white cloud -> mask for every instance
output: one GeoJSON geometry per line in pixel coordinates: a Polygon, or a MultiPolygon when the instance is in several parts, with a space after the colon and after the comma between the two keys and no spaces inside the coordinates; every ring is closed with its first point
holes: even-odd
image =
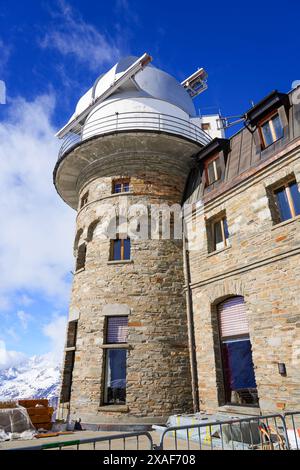
{"type": "Polygon", "coordinates": [[[50,122],[55,102],[53,95],[43,95],[29,102],[21,98],[14,100],[5,108],[7,114],[0,124],[0,188],[1,192],[0,205],[1,220],[0,241],[0,264],[1,274],[0,297],[3,307],[9,307],[9,304],[21,290],[38,291],[44,295],[59,301],[64,301],[68,298],[69,286],[65,279],[67,273],[72,269],[73,261],[71,250],[73,235],[75,213],[61,201],[55,191],[52,181],[52,173],[60,143],[54,137],[55,130],[50,122]]]}
{"type": "Polygon", "coordinates": [[[55,18],[55,26],[52,30],[51,27],[40,43],[42,47],[52,48],[57,50],[63,55],[72,55],[80,62],[87,65],[92,71],[97,70],[104,64],[109,64],[116,60],[120,55],[120,50],[114,39],[110,38],[107,34],[99,32],[92,24],[85,22],[78,12],[75,13],[69,4],[63,0],[58,1],[59,10],[52,14],[55,18]]]}
{"type": "Polygon", "coordinates": [[[19,318],[21,325],[24,330],[27,330],[28,326],[28,323],[33,319],[32,315],[31,315],[27,313],[22,310],[21,310],[17,312],[17,317],[19,318]]]}
{"type": "Polygon", "coordinates": [[[2,340],[0,340],[0,370],[5,369],[10,367],[14,367],[20,364],[26,360],[26,356],[23,353],[11,350],[7,350],[5,342],[2,340]]]}
{"type": "Polygon", "coordinates": [[[50,358],[52,358],[54,364],[59,364],[62,359],[63,350],[66,338],[66,332],[67,318],[64,316],[58,314],[54,314],[50,322],[43,327],[43,334],[50,339],[51,343],[51,351],[49,354],[50,358]]]}

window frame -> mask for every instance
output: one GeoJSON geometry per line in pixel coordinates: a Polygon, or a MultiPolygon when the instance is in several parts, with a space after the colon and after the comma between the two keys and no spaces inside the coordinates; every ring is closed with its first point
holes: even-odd
{"type": "Polygon", "coordinates": [[[208,187],[221,180],[222,176],[222,171],[219,177],[218,176],[218,171],[216,163],[218,159],[220,164],[220,154],[218,153],[205,160],[204,164],[205,178],[205,186],[208,187]],[[208,169],[211,164],[213,164],[213,170],[215,179],[211,183],[210,181],[208,169]]]}
{"type": "Polygon", "coordinates": [[[78,245],[77,252],[76,261],[75,272],[85,269],[86,263],[87,244],[85,243],[80,243],[82,244],[78,245]],[[82,249],[82,253],[80,252],[82,249]],[[80,260],[80,265],[79,263],[80,260]],[[79,257],[80,255],[80,259],[79,257]]]}
{"type": "Polygon", "coordinates": [[[119,178],[121,179],[116,179],[112,181],[112,194],[119,194],[126,193],[130,192],[130,178],[119,178]],[[115,191],[115,186],[118,184],[122,185],[121,186],[121,191],[115,191]],[[128,184],[128,191],[124,190],[124,185],[127,184],[128,184]]]}
{"type": "Polygon", "coordinates": [[[84,193],[82,197],[81,196],[80,209],[81,209],[88,203],[89,191],[85,192],[87,193],[84,193]]]}
{"type": "Polygon", "coordinates": [[[131,259],[131,241],[130,237],[122,238],[118,235],[116,239],[112,239],[110,245],[110,254],[109,261],[117,261],[115,262],[122,261],[130,261],[131,259]],[[114,256],[114,244],[119,240],[121,241],[120,254],[120,259],[115,259],[114,256]],[[124,243],[125,245],[125,240],[129,240],[130,245],[129,248],[130,254],[129,258],[125,258],[124,256],[125,250],[124,243]]]}
{"type": "MultiPolygon", "coordinates": [[[[227,336],[223,336],[221,330],[221,322],[219,310],[219,306],[224,302],[231,299],[240,296],[236,295],[237,296],[230,296],[222,301],[215,304],[216,314],[217,324],[216,322],[217,332],[218,352],[221,368],[222,388],[223,386],[224,400],[223,405],[228,406],[232,406],[237,407],[239,406],[244,407],[248,407],[259,408],[259,398],[257,403],[247,404],[241,404],[228,401],[226,395],[226,380],[227,382],[225,371],[226,367],[224,355],[223,350],[223,344],[227,342],[234,341],[249,341],[251,346],[252,358],[254,374],[255,374],[255,365],[253,359],[253,348],[250,333],[251,332],[239,334],[227,336]]],[[[258,391],[258,388],[256,384],[256,391],[258,391]]]]}
{"type": "Polygon", "coordinates": [[[277,115],[280,121],[281,126],[282,130],[282,135],[283,133],[283,127],[282,123],[278,109],[274,110],[271,112],[261,120],[259,121],[258,126],[262,148],[263,149],[265,149],[276,142],[283,138],[283,134],[281,137],[277,138],[275,130],[273,124],[272,119],[277,115]],[[269,122],[270,131],[272,136],[273,141],[269,144],[266,142],[263,130],[263,126],[268,122],[269,122]]]}
{"type": "Polygon", "coordinates": [[[298,184],[295,178],[293,178],[279,184],[272,189],[273,195],[275,199],[275,204],[277,208],[278,214],[278,218],[279,222],[277,223],[282,223],[286,221],[291,220],[298,216],[300,214],[296,214],[295,206],[292,194],[291,195],[290,185],[293,184],[299,185],[298,184]],[[281,215],[278,201],[277,194],[280,190],[284,190],[285,193],[287,198],[288,205],[291,215],[292,216],[284,220],[281,219],[281,215]]]}
{"type": "Polygon", "coordinates": [[[229,233],[227,239],[226,237],[224,225],[224,220],[226,220],[227,228],[228,232],[228,228],[227,217],[225,213],[224,215],[219,217],[214,220],[211,221],[211,225],[212,247],[212,252],[220,251],[221,250],[226,248],[230,246],[229,239],[229,233]],[[219,222],[221,226],[222,241],[224,246],[221,248],[217,248],[216,238],[215,235],[215,227],[219,222]]]}
{"type": "Polygon", "coordinates": [[[102,397],[101,401],[103,406],[122,406],[126,405],[127,378],[127,359],[128,355],[127,352],[129,348],[128,341],[128,334],[125,343],[108,343],[108,326],[110,318],[116,318],[120,317],[123,318],[127,318],[129,324],[129,315],[109,315],[105,317],[104,330],[104,340],[103,344],[104,348],[103,353],[103,367],[102,390],[102,397]],[[111,350],[116,351],[124,350],[126,354],[125,371],[125,401],[117,403],[118,402],[109,402],[107,396],[108,398],[108,388],[107,384],[108,372],[108,360],[109,354],[111,350]]]}

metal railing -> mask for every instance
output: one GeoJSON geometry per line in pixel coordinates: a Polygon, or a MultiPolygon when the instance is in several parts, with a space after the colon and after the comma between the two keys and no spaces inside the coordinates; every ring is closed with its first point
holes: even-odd
{"type": "Polygon", "coordinates": [[[9,450],[50,450],[54,449],[63,450],[168,450],[300,450],[300,411],[295,412],[288,412],[283,415],[279,414],[272,414],[264,416],[253,416],[246,418],[223,420],[208,421],[204,423],[170,427],[163,430],[158,445],[154,445],[152,435],[146,431],[113,434],[106,436],[77,439],[14,448],[9,450]]]}
{"type": "Polygon", "coordinates": [[[124,112],[106,116],[96,119],[91,122],[76,127],[64,137],[59,153],[58,159],[62,158],[64,154],[84,141],[89,139],[95,136],[113,132],[131,130],[147,130],[170,133],[179,135],[206,146],[211,141],[211,137],[199,127],[193,123],[187,120],[167,114],[161,114],[153,112],[124,112]]]}
{"type": "Polygon", "coordinates": [[[297,412],[286,412],[284,415],[287,431],[289,443],[289,448],[292,450],[300,450],[300,411],[295,411],[297,412]]]}
{"type": "Polygon", "coordinates": [[[286,426],[284,417],[278,413],[273,415],[261,416],[221,421],[214,421],[191,425],[177,426],[171,427],[164,430],[161,436],[158,448],[161,450],[173,449],[178,450],[284,450],[289,449],[289,444],[286,426]]]}
{"type": "Polygon", "coordinates": [[[18,447],[12,450],[61,450],[65,449],[70,450],[144,450],[152,450],[154,447],[152,437],[150,433],[146,431],[141,432],[135,432],[116,434],[92,438],[73,439],[68,441],[52,442],[45,444],[23,447],[18,447]]]}

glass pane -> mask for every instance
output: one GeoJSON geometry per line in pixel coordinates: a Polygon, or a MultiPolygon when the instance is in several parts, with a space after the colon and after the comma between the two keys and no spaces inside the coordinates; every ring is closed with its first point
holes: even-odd
{"type": "Polygon", "coordinates": [[[280,220],[283,221],[290,219],[292,216],[288,201],[286,192],[285,188],[282,188],[275,192],[275,193],[280,214],[280,220]]]}
{"type": "Polygon", "coordinates": [[[114,188],[114,193],[120,193],[122,189],[122,187],[121,183],[115,183],[114,188]]]}
{"type": "Polygon", "coordinates": [[[121,240],[117,239],[118,240],[113,240],[113,260],[121,260],[121,240]]]}
{"type": "Polygon", "coordinates": [[[217,179],[220,179],[222,174],[221,166],[220,164],[220,160],[218,157],[215,161],[216,170],[217,174],[217,179]]]}
{"type": "Polygon", "coordinates": [[[222,221],[219,221],[214,224],[214,249],[217,250],[221,249],[224,247],[224,243],[222,235],[221,222],[222,221]]]}
{"type": "Polygon", "coordinates": [[[129,182],[124,182],[123,187],[123,191],[125,192],[129,192],[129,182]]]}
{"type": "Polygon", "coordinates": [[[268,146],[273,143],[273,138],[271,133],[270,126],[269,122],[267,122],[262,126],[262,130],[264,138],[265,146],[268,146]]]}
{"type": "Polygon", "coordinates": [[[128,238],[126,239],[124,239],[124,258],[125,260],[129,260],[130,258],[130,239],[128,238]]]}
{"type": "Polygon", "coordinates": [[[225,384],[226,403],[243,404],[257,404],[258,400],[255,377],[252,356],[251,343],[249,339],[240,339],[242,340],[227,341],[222,343],[223,364],[225,384]]]}
{"type": "Polygon", "coordinates": [[[105,404],[125,404],[126,400],[126,356],[127,354],[125,349],[108,349],[106,353],[106,370],[105,393],[105,404]]]}
{"type": "Polygon", "coordinates": [[[209,164],[207,168],[208,176],[208,184],[212,184],[215,180],[215,178],[213,162],[209,164]]]}
{"type": "Polygon", "coordinates": [[[291,194],[293,201],[295,211],[296,215],[300,215],[300,194],[298,188],[298,186],[296,182],[294,182],[289,184],[291,194]]]}
{"type": "Polygon", "coordinates": [[[277,115],[272,118],[272,121],[274,129],[277,139],[279,139],[283,137],[283,130],[281,122],[279,115],[277,115]]]}

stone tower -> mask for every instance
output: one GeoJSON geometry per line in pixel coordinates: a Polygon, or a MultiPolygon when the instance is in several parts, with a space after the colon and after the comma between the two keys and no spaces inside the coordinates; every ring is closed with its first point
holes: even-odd
{"type": "Polygon", "coordinates": [[[192,400],[184,284],[182,240],[176,236],[164,237],[156,224],[155,235],[148,229],[141,237],[141,225],[148,222],[158,206],[180,204],[193,157],[209,140],[208,135],[201,130],[189,92],[171,76],[149,64],[151,58],[146,54],[140,58],[127,57],[97,79],[94,85],[79,101],[74,114],[57,136],[64,139],[54,173],[54,181],[57,191],[64,201],[77,211],[74,253],[76,258],[68,327],[60,402],[61,417],[80,418],[87,423],[159,423],[171,414],[192,411],[192,400]],[[130,235],[124,221],[133,207],[136,236],[130,235]]]}

